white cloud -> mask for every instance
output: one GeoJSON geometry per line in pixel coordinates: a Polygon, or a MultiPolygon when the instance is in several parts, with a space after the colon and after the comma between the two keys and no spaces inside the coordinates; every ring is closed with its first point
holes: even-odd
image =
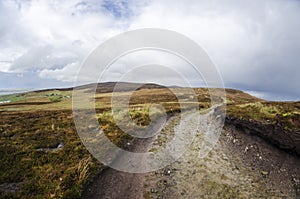
{"type": "Polygon", "coordinates": [[[55,79],[64,82],[72,82],[76,80],[76,75],[80,67],[80,63],[79,62],[76,62],[68,64],[63,68],[59,69],[54,69],[50,70],[48,69],[44,69],[39,72],[39,77],[40,77],[44,79],[55,79]]]}
{"type": "MultiPolygon", "coordinates": [[[[0,3],[0,71],[13,73],[15,72],[34,71],[42,78],[50,78],[62,81],[73,81],[74,71],[78,70],[80,64],[89,53],[93,49],[106,39],[124,31],[140,28],[166,28],[186,35],[197,42],[206,49],[211,58],[217,65],[227,86],[234,87],[245,90],[264,91],[275,94],[288,93],[292,96],[300,96],[299,84],[300,62],[299,52],[300,48],[300,40],[299,36],[300,26],[300,2],[295,0],[252,0],[246,1],[230,0],[226,1],[212,0],[208,1],[198,0],[183,1],[169,0],[156,0],[150,1],[126,0],[110,1],[106,0],[96,1],[91,0],[87,1],[74,0],[68,1],[39,1],[35,0],[18,2],[5,0],[0,3]]],[[[111,73],[112,78],[124,69],[118,68],[111,73]]]]}
{"type": "Polygon", "coordinates": [[[2,66],[0,70],[5,71],[18,72],[30,70],[49,68],[55,69],[64,67],[75,61],[81,60],[87,56],[87,54],[101,42],[113,35],[124,30],[127,22],[123,20],[116,20],[113,16],[101,11],[101,1],[95,2],[93,1],[84,3],[78,0],[68,1],[35,1],[25,2],[18,5],[12,1],[5,1],[0,4],[1,11],[2,19],[8,17],[8,20],[0,20],[0,27],[3,27],[3,31],[0,32],[1,46],[1,59],[5,55],[10,55],[3,61],[12,63],[9,68],[2,66]],[[95,8],[100,7],[98,12],[95,8]]]}
{"type": "Polygon", "coordinates": [[[100,81],[115,81],[138,82],[155,82],[159,84],[166,85],[188,86],[190,82],[200,85],[205,86],[201,77],[195,69],[191,65],[181,58],[175,55],[168,52],[162,51],[151,50],[143,50],[128,54],[124,56],[119,59],[109,67],[109,69],[104,72],[103,77],[100,81]]]}
{"type": "Polygon", "coordinates": [[[240,1],[232,0],[224,2],[214,0],[210,1],[175,1],[167,0],[165,1],[155,1],[143,10],[143,14],[138,19],[132,23],[131,28],[150,27],[166,28],[177,31],[186,35],[196,41],[205,48],[212,59],[218,66],[226,85],[246,90],[262,90],[279,94],[284,92],[292,95],[300,97],[300,91],[298,87],[300,84],[299,73],[300,75],[300,58],[298,55],[300,48],[300,39],[299,35],[300,27],[300,1],[294,1],[269,0],[265,1],[240,1]]]}

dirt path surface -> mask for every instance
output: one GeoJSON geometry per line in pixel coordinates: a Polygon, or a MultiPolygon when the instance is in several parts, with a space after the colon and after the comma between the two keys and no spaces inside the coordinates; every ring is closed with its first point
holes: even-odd
{"type": "Polygon", "coordinates": [[[144,174],[129,173],[115,170],[115,169],[110,168],[105,170],[101,173],[99,175],[93,183],[92,186],[87,189],[83,195],[83,198],[89,199],[92,198],[99,198],[108,199],[112,198],[117,199],[129,198],[136,199],[143,198],[143,191],[142,193],[143,187],[142,182],[144,182],[144,174]]]}
{"type": "MultiPolygon", "coordinates": [[[[282,151],[259,138],[246,133],[231,126],[226,126],[223,131],[218,142],[205,158],[199,157],[199,152],[203,143],[206,138],[204,132],[206,123],[202,125],[194,141],[183,156],[176,161],[164,168],[156,171],[143,174],[135,174],[117,171],[113,169],[108,169],[102,172],[91,186],[85,192],[83,198],[131,199],[148,198],[238,198],[300,198],[300,158],[282,151]]],[[[133,151],[153,151],[169,142],[174,136],[174,128],[180,119],[173,116],[157,137],[153,138],[136,140],[131,149],[133,151]]],[[[210,142],[204,143],[209,146],[210,142]]]]}
{"type": "MultiPolygon", "coordinates": [[[[108,168],[101,173],[96,179],[88,190],[85,191],[83,198],[89,199],[93,198],[108,199],[122,199],[126,198],[135,199],[143,198],[143,183],[145,178],[145,174],[141,173],[129,173],[121,171],[116,170],[111,168],[108,168]]],[[[152,143],[154,138],[148,138],[146,139],[137,139],[132,143],[128,150],[135,152],[147,152],[151,143],[152,143]]],[[[118,164],[122,162],[125,162],[128,157],[120,155],[118,159],[113,164],[118,164]]],[[[141,166],[143,164],[141,161],[141,166]]]]}
{"type": "MultiPolygon", "coordinates": [[[[99,175],[94,181],[90,187],[85,191],[82,198],[87,199],[95,198],[104,199],[138,199],[143,198],[144,193],[143,188],[143,183],[145,180],[145,173],[131,173],[120,171],[110,168],[109,168],[100,173],[99,175]]],[[[133,152],[139,153],[148,152],[153,142],[158,138],[155,135],[154,137],[142,139],[136,139],[128,146],[126,150],[133,152]]],[[[118,159],[115,160],[113,164],[120,164],[121,162],[125,162],[129,165],[131,163],[127,161],[128,157],[125,155],[120,154],[118,159]]],[[[167,121],[165,126],[169,126],[175,118],[170,116],[167,121]]],[[[144,162],[140,162],[140,167],[143,167],[144,162]]]]}
{"type": "Polygon", "coordinates": [[[219,141],[212,151],[203,159],[198,157],[199,150],[197,145],[191,146],[191,150],[178,160],[164,169],[146,175],[145,188],[145,198],[300,198],[299,188],[300,188],[299,180],[300,174],[300,162],[299,158],[281,151],[258,138],[247,135],[232,129],[228,129],[223,131],[219,141]]]}

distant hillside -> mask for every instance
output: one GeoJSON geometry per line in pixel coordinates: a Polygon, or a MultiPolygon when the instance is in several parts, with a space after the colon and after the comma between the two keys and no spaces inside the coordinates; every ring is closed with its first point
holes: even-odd
{"type": "MultiPolygon", "coordinates": [[[[133,104],[158,103],[167,102],[172,105],[177,101],[176,96],[168,88],[176,89],[179,93],[185,90],[185,88],[176,86],[168,87],[152,83],[145,83],[147,84],[138,83],[118,82],[118,88],[115,88],[117,82],[106,82],[102,83],[82,85],[74,88],[81,89],[85,92],[91,92],[97,86],[95,98],[103,105],[103,103],[108,105],[104,107],[109,107],[110,99],[110,95],[105,95],[114,92],[123,92],[134,91],[131,97],[131,103],[133,104]]],[[[72,94],[73,88],[54,88],[52,89],[47,89],[5,96],[0,96],[0,101],[4,102],[0,104],[0,111],[19,109],[19,111],[26,110],[50,110],[71,109],[72,103],[72,94]]],[[[264,100],[260,99],[238,90],[230,89],[226,89],[227,105],[234,105],[247,103],[264,102],[264,100]]],[[[202,108],[210,106],[211,96],[208,88],[193,88],[198,97],[198,100],[202,108]]],[[[188,98],[190,96],[184,96],[188,98]]]]}
{"type": "MultiPolygon", "coordinates": [[[[75,87],[77,89],[91,89],[97,86],[97,93],[108,93],[113,92],[116,85],[118,83],[118,86],[122,89],[116,89],[115,91],[130,91],[138,87],[138,89],[136,90],[147,89],[162,88],[166,88],[165,86],[157,85],[159,84],[149,83],[144,84],[140,83],[136,83],[122,82],[104,82],[102,83],[95,83],[83,85],[75,87]]],[[[69,91],[73,90],[73,87],[69,87],[71,88],[60,88],[46,89],[35,91],[36,92],[43,92],[55,90],[60,91],[69,91]]]]}
{"type": "MultiPolygon", "coordinates": [[[[79,89],[90,89],[94,88],[96,84],[97,84],[97,93],[110,93],[114,91],[117,92],[122,92],[131,91],[137,88],[136,90],[149,89],[153,89],[174,88],[181,88],[183,87],[175,86],[176,85],[167,87],[158,84],[150,83],[143,84],[141,83],[119,82],[118,82],[104,82],[102,83],[96,83],[78,86],[74,88],[79,89]],[[114,90],[114,86],[115,87],[117,83],[119,88],[114,90]]],[[[265,100],[258,98],[239,90],[233,89],[225,89],[226,91],[227,98],[229,99],[229,103],[234,102],[232,103],[239,102],[243,102],[247,101],[248,102],[265,101],[265,100]]],[[[74,87],[69,87],[71,88],[60,88],[46,89],[34,91],[36,93],[52,91],[54,90],[59,91],[72,91],[74,87]]],[[[207,88],[195,88],[197,87],[193,88],[200,93],[202,94],[209,95],[208,90],[207,88]]]]}

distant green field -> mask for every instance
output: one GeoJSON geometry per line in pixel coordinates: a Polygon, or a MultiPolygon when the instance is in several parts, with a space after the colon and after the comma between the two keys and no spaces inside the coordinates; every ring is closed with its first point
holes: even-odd
{"type": "Polygon", "coordinates": [[[10,95],[6,95],[0,96],[0,102],[3,101],[7,101],[14,102],[22,100],[26,99],[25,98],[25,94],[12,94],[10,95]]]}

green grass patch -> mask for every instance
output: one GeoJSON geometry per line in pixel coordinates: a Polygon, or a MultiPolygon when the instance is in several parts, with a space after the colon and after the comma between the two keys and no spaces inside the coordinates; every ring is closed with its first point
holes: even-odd
{"type": "Polygon", "coordinates": [[[21,100],[25,100],[26,94],[13,94],[11,95],[6,95],[0,96],[0,101],[5,101],[16,102],[21,100]]]}

